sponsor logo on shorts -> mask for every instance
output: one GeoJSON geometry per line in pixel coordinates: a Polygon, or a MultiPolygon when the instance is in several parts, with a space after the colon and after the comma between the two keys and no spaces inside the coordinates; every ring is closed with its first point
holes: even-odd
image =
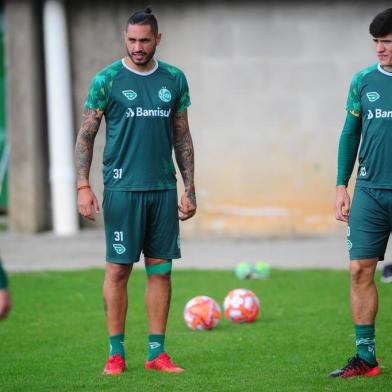
{"type": "Polygon", "coordinates": [[[172,98],[171,92],[165,87],[163,87],[159,90],[158,94],[159,98],[164,102],[170,102],[172,98]]]}
{"type": "Polygon", "coordinates": [[[361,177],[365,177],[367,174],[367,172],[366,167],[362,166],[360,169],[359,174],[361,177]]]}
{"type": "Polygon", "coordinates": [[[366,95],[368,99],[371,102],[373,102],[377,101],[380,97],[379,93],[375,92],[368,92],[366,95]]]}
{"type": "Polygon", "coordinates": [[[126,90],[122,91],[123,94],[127,99],[132,101],[133,100],[137,98],[137,93],[135,91],[131,90],[126,90]]]}
{"type": "Polygon", "coordinates": [[[120,255],[124,253],[125,253],[126,249],[122,244],[115,244],[117,243],[113,244],[113,248],[115,249],[116,253],[120,255]]]}
{"type": "Polygon", "coordinates": [[[352,249],[353,245],[351,241],[349,240],[347,240],[347,246],[349,251],[352,249]]]}
{"type": "Polygon", "coordinates": [[[163,109],[159,107],[158,107],[154,109],[144,109],[141,107],[137,107],[135,108],[127,108],[125,115],[127,118],[140,117],[164,117],[168,118],[169,117],[171,112],[171,108],[167,109],[163,109]]]}

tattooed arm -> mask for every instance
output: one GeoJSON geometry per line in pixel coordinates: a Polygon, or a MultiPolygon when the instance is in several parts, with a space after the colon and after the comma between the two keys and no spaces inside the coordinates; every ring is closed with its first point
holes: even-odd
{"type": "Polygon", "coordinates": [[[103,114],[104,113],[98,110],[94,110],[85,108],[83,112],[83,119],[81,128],[78,134],[75,149],[75,161],[77,173],[77,188],[86,187],[78,191],[78,209],[81,215],[91,220],[94,220],[94,212],[99,213],[99,207],[97,199],[95,195],[89,186],[89,174],[92,161],[94,141],[99,128],[103,114]]]}
{"type": "Polygon", "coordinates": [[[182,221],[191,218],[196,212],[196,198],[194,180],[194,152],[192,139],[189,128],[187,110],[175,113],[174,117],[173,134],[173,144],[177,163],[183,179],[185,190],[181,198],[181,202],[179,208],[179,216],[182,221]]]}

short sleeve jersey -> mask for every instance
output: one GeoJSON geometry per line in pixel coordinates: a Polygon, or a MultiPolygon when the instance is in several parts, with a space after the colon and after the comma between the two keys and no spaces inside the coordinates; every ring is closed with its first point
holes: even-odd
{"type": "Polygon", "coordinates": [[[184,111],[190,104],[188,84],[183,72],[174,66],[158,61],[151,71],[144,73],[138,73],[127,66],[123,60],[118,60],[96,74],[92,80],[85,104],[86,108],[104,112],[106,124],[106,140],[103,157],[103,175],[105,189],[113,191],[144,191],[153,190],[176,189],[176,182],[175,169],[172,158],[172,134],[174,113],[184,111]]]}
{"type": "Polygon", "coordinates": [[[357,185],[370,188],[392,189],[392,74],[384,70],[379,64],[375,64],[355,74],[352,80],[348,96],[346,109],[354,115],[360,117],[362,121],[362,126],[361,145],[359,155],[359,164],[357,178],[357,185]]]}

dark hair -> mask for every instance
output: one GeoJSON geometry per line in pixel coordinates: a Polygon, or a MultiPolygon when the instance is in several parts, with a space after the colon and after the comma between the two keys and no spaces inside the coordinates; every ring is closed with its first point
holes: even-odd
{"type": "Polygon", "coordinates": [[[153,34],[157,37],[158,31],[158,23],[156,17],[152,14],[152,10],[149,6],[145,10],[136,12],[130,16],[127,22],[126,29],[128,28],[128,25],[149,25],[153,34]]]}
{"type": "Polygon", "coordinates": [[[389,8],[376,15],[369,27],[369,31],[372,36],[377,38],[385,36],[392,33],[392,8],[389,8]]]}

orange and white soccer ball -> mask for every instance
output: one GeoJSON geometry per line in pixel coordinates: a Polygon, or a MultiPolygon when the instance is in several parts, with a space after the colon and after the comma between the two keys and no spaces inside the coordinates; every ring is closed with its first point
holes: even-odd
{"type": "Polygon", "coordinates": [[[194,330],[210,330],[214,328],[219,324],[221,317],[221,310],[217,302],[211,298],[207,296],[197,296],[188,301],[185,307],[184,312],[184,320],[188,327],[194,330]]]}
{"type": "Polygon", "coordinates": [[[230,291],[227,295],[224,300],[224,314],[226,318],[234,323],[244,323],[242,322],[250,323],[256,320],[259,313],[260,305],[259,299],[257,297],[252,291],[245,289],[240,288],[230,291]]]}

